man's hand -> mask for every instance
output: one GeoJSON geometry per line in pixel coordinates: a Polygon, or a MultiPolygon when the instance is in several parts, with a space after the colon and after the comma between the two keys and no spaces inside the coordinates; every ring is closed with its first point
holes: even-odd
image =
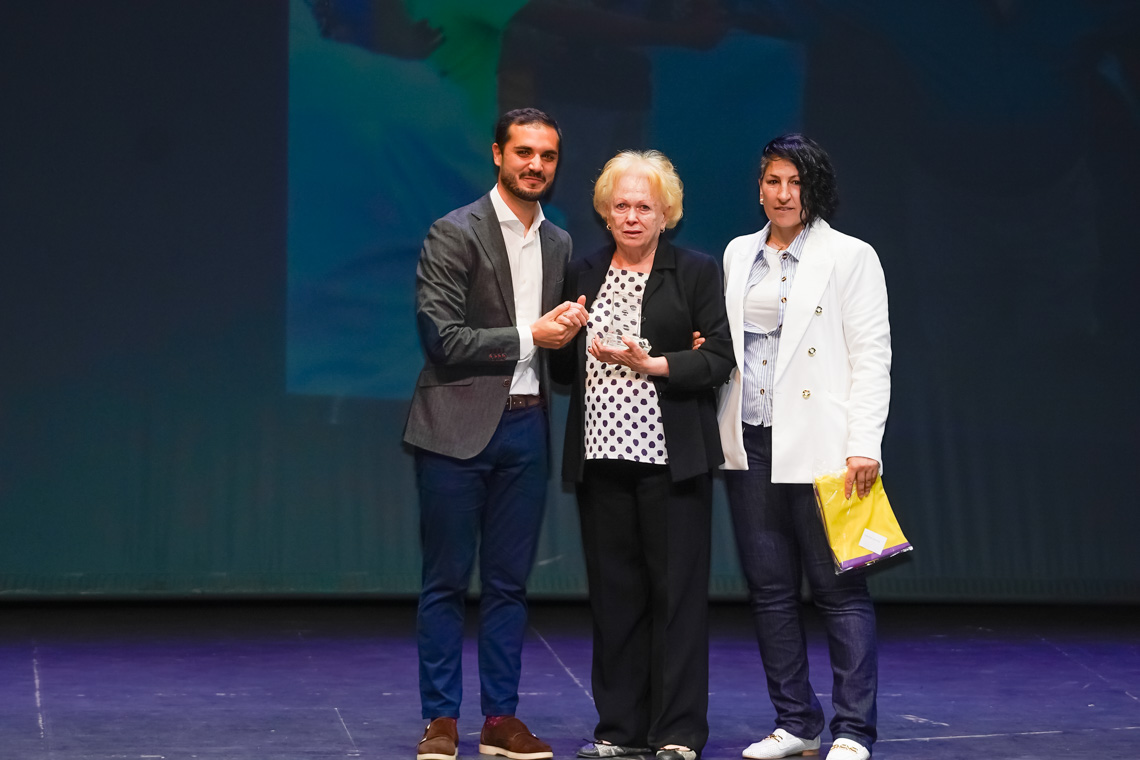
{"type": "Polygon", "coordinates": [[[874,483],[878,476],[879,464],[876,460],[866,457],[852,456],[847,458],[847,472],[845,480],[845,498],[850,499],[854,487],[860,499],[865,498],[869,494],[874,483]]]}
{"type": "Polygon", "coordinates": [[[545,314],[530,326],[535,346],[551,349],[561,348],[572,340],[580,328],[586,325],[589,318],[584,306],[586,297],[581,295],[576,302],[564,302],[545,314]]]}
{"type": "Polygon", "coordinates": [[[705,338],[700,335],[702,334],[698,331],[693,331],[692,336],[693,340],[692,345],[693,350],[699,349],[700,346],[705,342],[705,338]]]}
{"type": "Polygon", "coordinates": [[[561,323],[567,326],[573,326],[584,327],[588,321],[589,315],[585,308],[586,296],[583,295],[578,297],[575,303],[566,302],[563,306],[570,303],[570,308],[558,316],[557,320],[561,323]],[[582,306],[580,310],[575,306],[582,306]]]}

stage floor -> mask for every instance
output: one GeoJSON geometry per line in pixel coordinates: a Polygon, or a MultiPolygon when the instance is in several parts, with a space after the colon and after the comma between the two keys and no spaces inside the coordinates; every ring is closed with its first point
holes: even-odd
{"type": "MultiPolygon", "coordinates": [[[[0,603],[0,760],[77,760],[81,758],[282,758],[412,758],[424,724],[420,717],[413,602],[207,603],[60,604],[0,603]]],[[[911,759],[1140,758],[1140,612],[1134,607],[920,606],[880,605],[879,740],[873,757],[911,759]]],[[[555,749],[555,758],[570,758],[591,734],[596,717],[590,695],[590,627],[587,607],[576,603],[534,603],[526,648],[519,716],[555,749]]],[[[773,718],[746,607],[735,603],[713,606],[709,721],[711,734],[705,760],[737,759],[745,746],[770,732],[773,718]]],[[[474,638],[467,637],[464,713],[460,720],[461,758],[476,758],[480,723],[474,638]]],[[[813,684],[830,714],[830,676],[822,633],[813,621],[810,641],[813,684]]]]}

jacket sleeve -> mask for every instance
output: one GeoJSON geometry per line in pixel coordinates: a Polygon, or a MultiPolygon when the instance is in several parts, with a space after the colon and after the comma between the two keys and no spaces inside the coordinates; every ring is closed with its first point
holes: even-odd
{"type": "Polygon", "coordinates": [[[725,305],[722,275],[715,259],[704,255],[697,257],[693,273],[686,272],[685,277],[693,276],[692,286],[682,288],[688,300],[694,328],[706,339],[700,348],[663,353],[669,364],[669,375],[666,380],[668,389],[686,391],[716,388],[725,382],[735,364],[725,305]]]}
{"type": "Polygon", "coordinates": [[[472,279],[480,252],[473,238],[446,216],[432,226],[422,248],[418,265],[416,287],[417,325],[424,352],[431,362],[438,365],[490,365],[505,362],[517,362],[520,354],[520,340],[518,330],[505,319],[505,312],[492,321],[481,309],[478,314],[468,313],[473,300],[479,297],[472,292],[472,279]],[[487,321],[492,324],[480,325],[479,321],[487,321]],[[507,322],[504,327],[493,324],[507,322]]]}
{"type": "Polygon", "coordinates": [[[839,271],[843,274],[839,290],[844,337],[851,369],[851,384],[848,407],[848,438],[845,456],[862,456],[872,458],[882,463],[881,446],[889,407],[890,393],[890,371],[892,356],[887,293],[884,273],[878,257],[869,245],[863,244],[856,254],[840,264],[839,271]]]}

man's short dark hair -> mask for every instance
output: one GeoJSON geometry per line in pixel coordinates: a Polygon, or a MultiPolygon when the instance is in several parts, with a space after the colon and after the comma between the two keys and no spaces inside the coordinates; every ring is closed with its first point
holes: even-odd
{"type": "Polygon", "coordinates": [[[506,112],[499,119],[495,129],[495,142],[502,149],[505,145],[509,137],[509,130],[511,126],[520,125],[541,124],[554,129],[557,134],[559,145],[561,149],[562,132],[556,121],[546,113],[536,108],[521,108],[506,112]]]}
{"type": "Polygon", "coordinates": [[[774,159],[786,159],[796,166],[800,180],[801,221],[808,226],[818,219],[830,220],[837,208],[839,201],[835,174],[828,153],[814,141],[801,134],[791,133],[777,137],[768,143],[763,150],[760,165],[760,179],[774,159]]]}

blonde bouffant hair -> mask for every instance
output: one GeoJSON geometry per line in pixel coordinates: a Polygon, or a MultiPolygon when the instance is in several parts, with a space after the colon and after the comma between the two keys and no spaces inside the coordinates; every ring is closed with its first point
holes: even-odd
{"type": "Polygon", "coordinates": [[[666,227],[671,229],[679,222],[683,214],[683,184],[672,162],[662,153],[656,150],[638,151],[621,151],[607,162],[595,184],[593,199],[594,208],[603,219],[608,219],[614,189],[620,179],[627,174],[641,175],[647,179],[652,193],[666,206],[666,227]]]}

